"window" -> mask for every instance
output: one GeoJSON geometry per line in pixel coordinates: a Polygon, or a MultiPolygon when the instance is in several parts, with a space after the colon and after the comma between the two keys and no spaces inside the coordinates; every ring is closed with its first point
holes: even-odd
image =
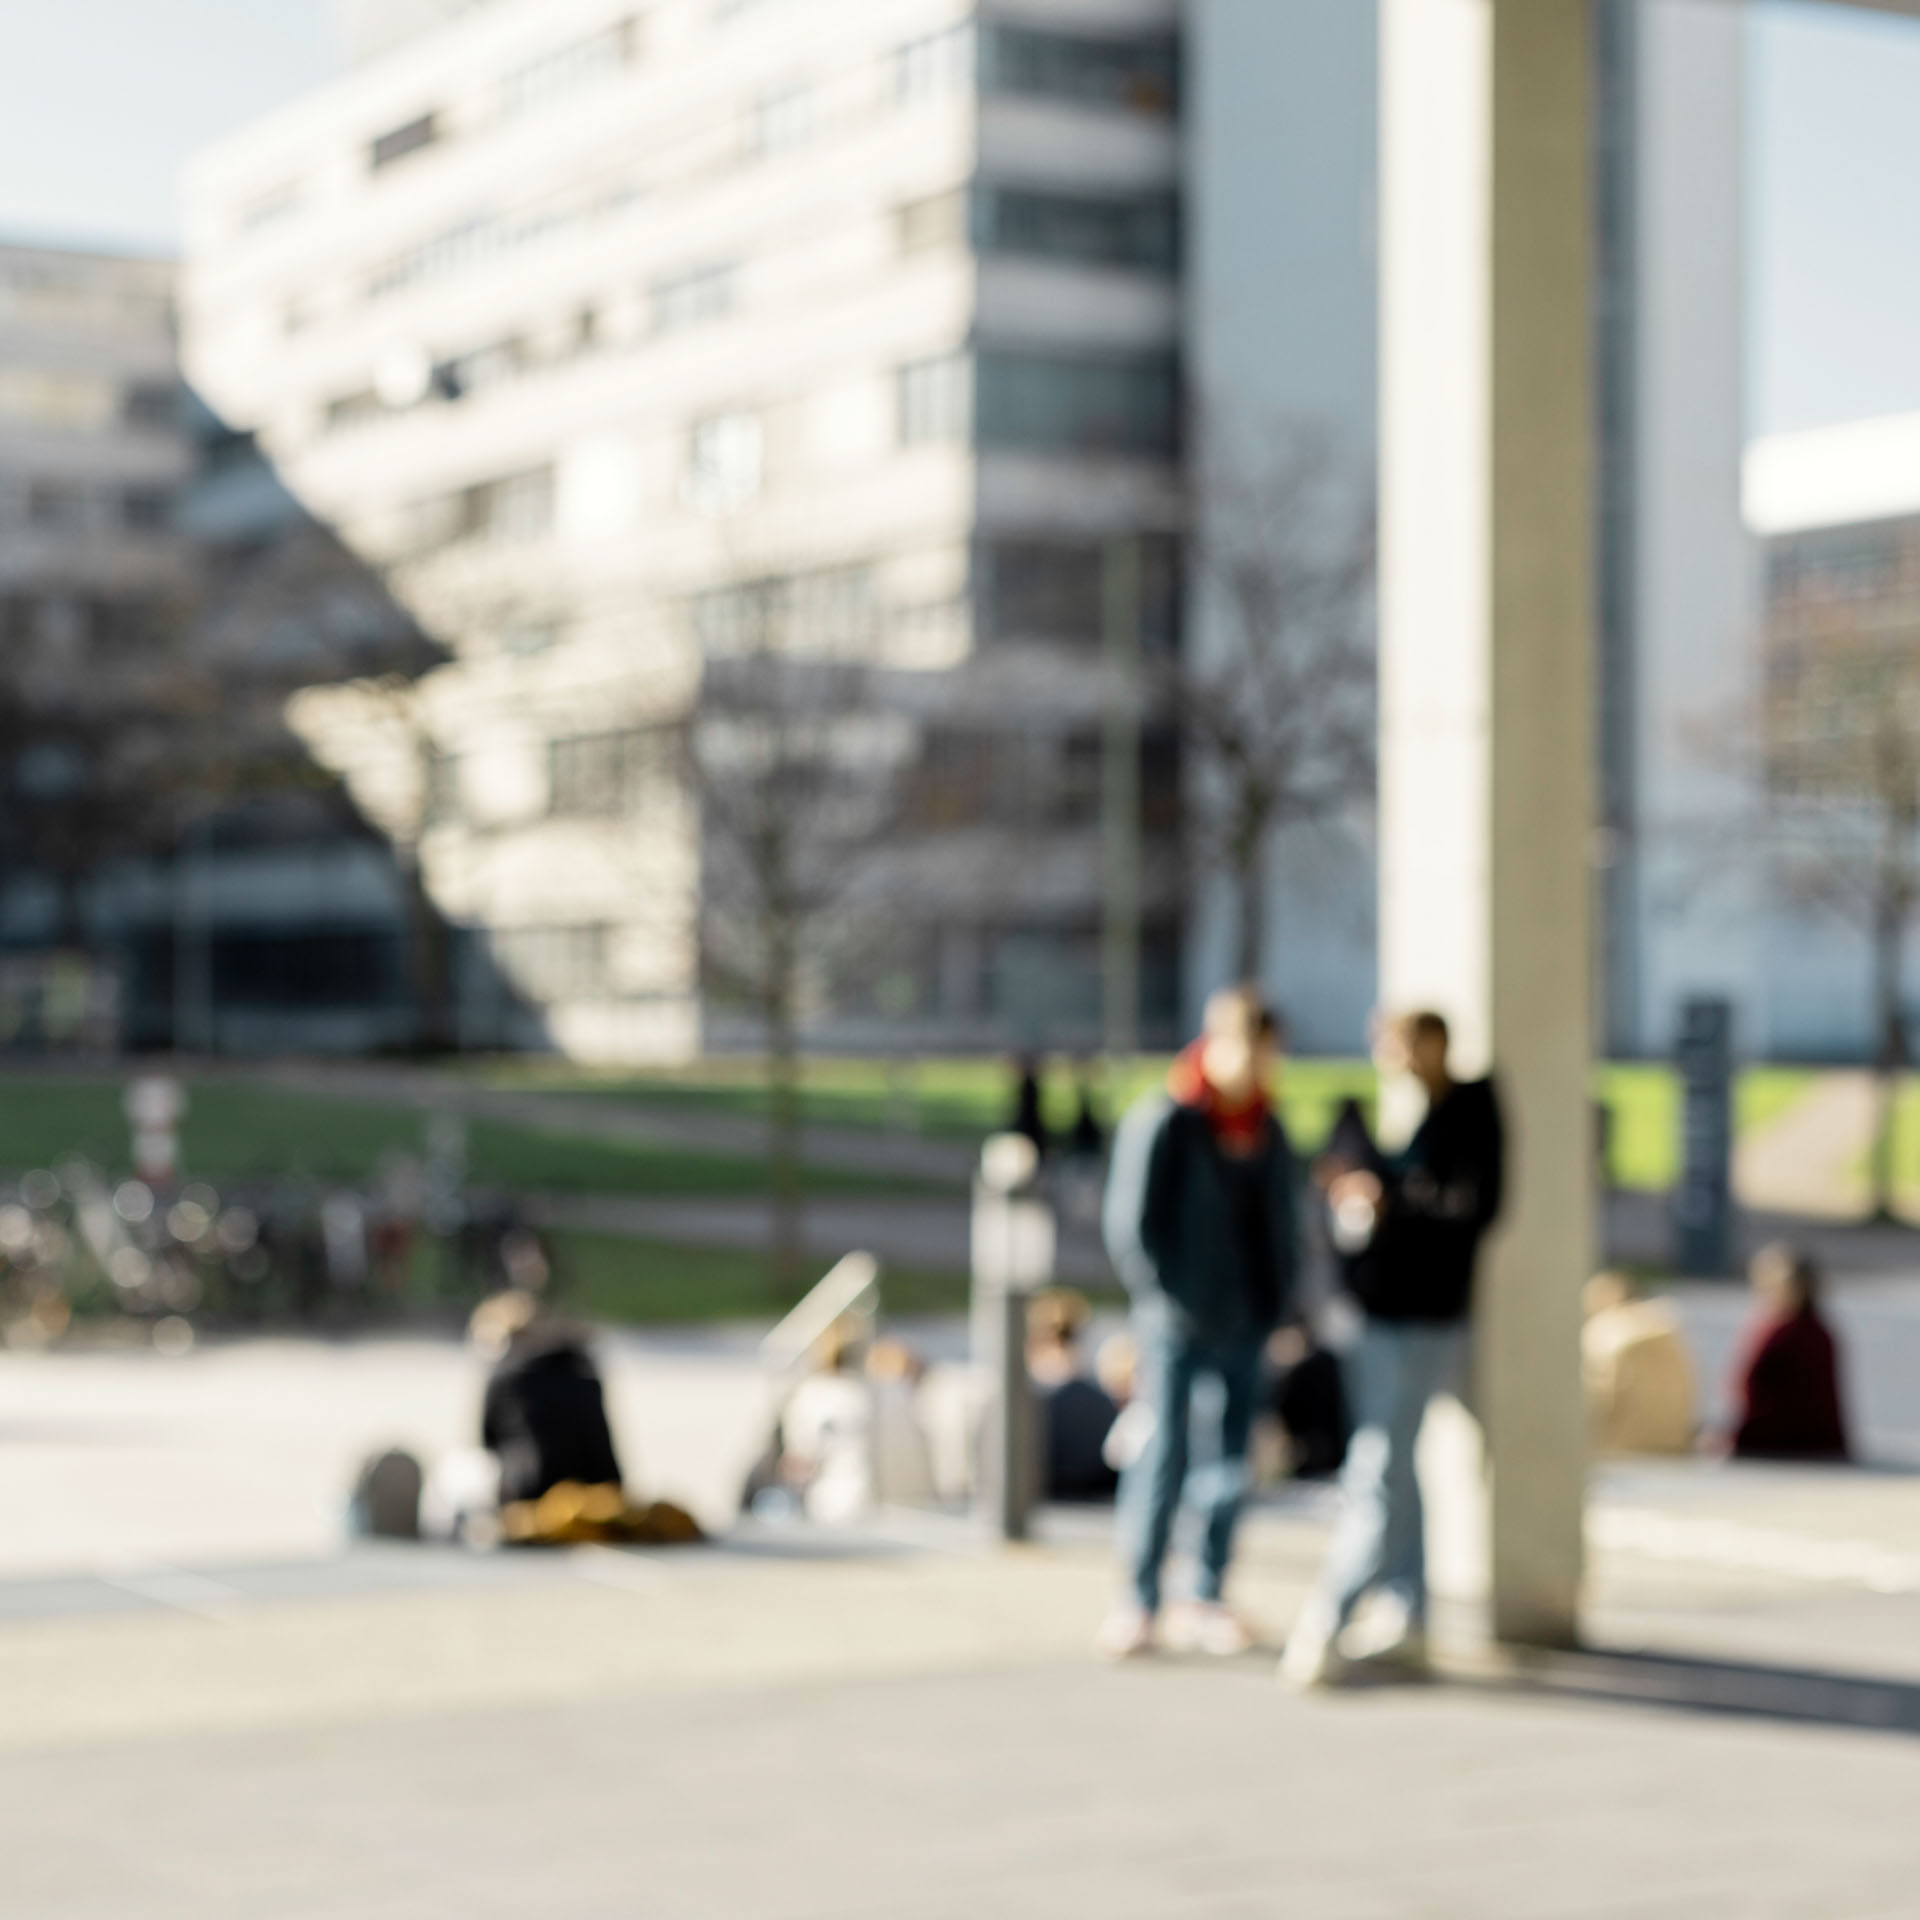
{"type": "MultiPolygon", "coordinates": [[[[1021,541],[1000,540],[983,544],[977,558],[977,594],[984,641],[1099,646],[1104,624],[1104,551],[1098,542],[1021,541]]],[[[1142,564],[1141,614],[1144,644],[1162,652],[1177,646],[1181,589],[1178,542],[1167,536],[1146,536],[1140,540],[1142,564]]]]}
{"type": "Polygon", "coordinates": [[[503,969],[520,989],[537,1001],[558,1002],[591,998],[606,992],[611,929],[602,924],[573,926],[496,929],[491,936],[494,952],[503,969]]]}
{"type": "Polygon", "coordinates": [[[463,543],[516,544],[542,538],[552,527],[554,494],[553,469],[544,467],[478,485],[423,502],[416,509],[415,549],[417,557],[463,543]]]}
{"type": "Polygon", "coordinates": [[[899,246],[902,253],[907,255],[954,247],[966,239],[966,195],[959,189],[904,204],[897,213],[899,246]]]}
{"type": "Polygon", "coordinates": [[[990,92],[1051,99],[1091,107],[1171,116],[1177,108],[1177,53],[1171,37],[1098,38],[1003,25],[986,29],[981,66],[982,86],[990,92]]]}
{"type": "Polygon", "coordinates": [[[0,368],[0,417],[55,429],[86,430],[104,427],[113,420],[116,404],[115,388],[108,381],[89,375],[15,366],[0,368]]]}
{"type": "Polygon", "coordinates": [[[558,643],[561,632],[561,622],[553,617],[512,616],[503,623],[500,630],[500,644],[503,651],[517,657],[529,657],[546,652],[558,643]]]}
{"type": "Polygon", "coordinates": [[[975,241],[981,251],[1174,275],[1178,262],[1176,199],[1160,193],[1126,197],[1094,196],[990,186],[979,189],[974,202],[975,241]]]}
{"type": "Polygon", "coordinates": [[[456,823],[462,818],[461,793],[461,764],[458,756],[433,748],[428,751],[424,771],[424,791],[422,797],[423,821],[428,826],[456,823]]]}
{"type": "Polygon", "coordinates": [[[550,531],[553,514],[553,471],[550,466],[505,478],[474,490],[472,495],[477,511],[477,527],[484,537],[505,542],[519,542],[537,538],[550,531]]]}
{"type": "Polygon", "coordinates": [[[43,481],[30,483],[28,494],[28,521],[31,526],[44,532],[69,533],[86,532],[92,520],[92,500],[87,488],[73,482],[43,481]]]}
{"type": "Polygon", "coordinates": [[[662,765],[659,737],[654,732],[630,729],[558,738],[549,742],[549,812],[558,817],[616,817],[634,810],[648,780],[662,765]]]}
{"type": "Polygon", "coordinates": [[[760,157],[767,158],[806,145],[816,132],[816,100],[811,88],[793,87],[762,96],[755,105],[753,117],[753,148],[760,157]]]}
{"type": "Polygon", "coordinates": [[[1038,451],[1169,458],[1178,448],[1178,385],[1175,361],[1167,355],[1110,358],[995,349],[978,355],[975,407],[978,435],[982,445],[1038,451]]]}
{"type": "Polygon", "coordinates": [[[510,118],[551,105],[594,82],[617,73],[633,58],[638,38],[637,21],[626,20],[540,57],[508,73],[502,84],[502,111],[510,118]]]}
{"type": "Polygon", "coordinates": [[[378,393],[370,388],[334,398],[327,403],[323,418],[325,432],[348,430],[385,414],[386,408],[378,393]]]}
{"type": "Polygon", "coordinates": [[[970,434],[973,399],[972,367],[968,355],[952,354],[908,364],[897,372],[897,436],[902,447],[965,441],[970,434]]]}
{"type": "Polygon", "coordinates": [[[529,357],[526,343],[517,337],[510,337],[440,362],[432,368],[429,390],[443,400],[454,401],[514,379],[523,371],[529,357]]]}
{"type": "Polygon", "coordinates": [[[692,430],[683,493],[688,504],[702,511],[721,513],[736,510],[760,493],[763,467],[763,429],[758,416],[745,413],[728,413],[696,422],[692,430]]]}
{"type": "Polygon", "coordinates": [[[438,114],[427,113],[377,137],[370,143],[369,156],[371,170],[380,171],[435,144],[440,136],[438,114]]]}
{"type": "Polygon", "coordinates": [[[735,294],[735,273],[731,264],[701,268],[657,281],[651,290],[653,330],[661,335],[717,320],[733,310],[735,294]]]}
{"type": "Polygon", "coordinates": [[[166,488],[151,486],[135,486],[125,490],[121,497],[121,517],[123,526],[130,531],[156,532],[165,530],[171,523],[174,498],[166,488]]]}
{"type": "Polygon", "coordinates": [[[901,105],[916,105],[946,97],[966,88],[975,65],[973,28],[965,23],[907,43],[896,50],[893,64],[894,96],[901,105]]]}
{"type": "Polygon", "coordinates": [[[285,181],[245,203],[239,214],[239,225],[242,231],[250,233],[275,224],[297,212],[303,203],[303,193],[299,181],[285,181]]]}
{"type": "Polygon", "coordinates": [[[730,583],[695,595],[691,607],[694,637],[704,653],[720,656],[767,651],[818,653],[856,652],[871,644],[874,620],[871,570],[863,565],[730,583]]]}
{"type": "Polygon", "coordinates": [[[178,426],[180,417],[179,388],[171,381],[136,381],[124,389],[120,414],[125,425],[143,429],[170,429],[178,426]]]}

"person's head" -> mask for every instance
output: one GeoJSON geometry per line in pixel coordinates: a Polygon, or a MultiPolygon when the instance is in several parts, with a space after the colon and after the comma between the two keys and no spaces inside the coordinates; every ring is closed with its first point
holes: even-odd
{"type": "Polygon", "coordinates": [[[548,1284],[551,1274],[545,1247],[537,1234],[525,1228],[514,1228],[502,1237],[501,1257],[509,1288],[537,1296],[548,1284]]]}
{"type": "Polygon", "coordinates": [[[1071,1355],[1077,1347],[1090,1317],[1089,1303],[1081,1294],[1065,1288],[1046,1288],[1034,1294],[1027,1307],[1027,1341],[1030,1352],[1071,1355]]]}
{"type": "Polygon", "coordinates": [[[1794,1314],[1817,1306],[1821,1283],[1821,1272],[1812,1256],[1786,1242],[1778,1240],[1760,1248],[1750,1263],[1748,1276],[1751,1289],[1767,1306],[1782,1314],[1794,1314]]]}
{"type": "Polygon", "coordinates": [[[1376,1022],[1373,1051],[1375,1064],[1383,1074],[1411,1073],[1433,1097],[1443,1092],[1450,1083],[1449,1064],[1450,1030],[1443,1015],[1427,1008],[1383,1017],[1376,1022]]]}
{"type": "Polygon", "coordinates": [[[882,1338],[874,1342],[867,1354],[865,1366],[867,1377],[876,1384],[917,1383],[926,1371],[925,1364],[917,1353],[903,1341],[891,1338],[882,1338]]]}
{"type": "Polygon", "coordinates": [[[518,1340],[534,1325],[540,1314],[540,1301],[533,1293],[518,1289],[510,1289],[484,1299],[473,1311],[468,1326],[469,1343],[487,1360],[498,1360],[504,1357],[518,1340]]]}
{"type": "Polygon", "coordinates": [[[1207,1001],[1203,1020],[1200,1060],[1201,1072],[1212,1089],[1231,1100],[1247,1101],[1264,1089],[1282,1040],[1281,1023],[1256,986],[1245,984],[1217,990],[1207,1001]]]}
{"type": "Polygon", "coordinates": [[[852,1370],[858,1360],[861,1343],[859,1330],[849,1318],[843,1316],[832,1323],[815,1341],[811,1350],[811,1358],[817,1372],[830,1374],[852,1370]]]}

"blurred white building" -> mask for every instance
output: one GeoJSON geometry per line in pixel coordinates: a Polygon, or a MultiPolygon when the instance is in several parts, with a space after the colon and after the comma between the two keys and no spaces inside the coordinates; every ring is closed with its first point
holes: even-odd
{"type": "MultiPolygon", "coordinates": [[[[838,1005],[842,1034],[886,1010],[929,1043],[1098,1032],[1101,542],[1120,532],[1147,539],[1150,629],[1165,629],[1179,514],[1177,3],[1167,0],[1056,0],[982,12],[957,0],[506,0],[466,4],[353,7],[359,61],[345,78],[202,157],[188,182],[185,350],[191,378],[458,657],[408,704],[337,691],[304,701],[302,729],[396,836],[419,834],[436,900],[484,939],[562,1047],[597,1058],[682,1053],[717,1038],[693,950],[696,839],[661,772],[657,731],[684,711],[705,648],[773,610],[794,646],[855,647],[924,686],[930,851],[897,968],[873,1007],[838,1005]]],[[[1174,861],[1147,861],[1145,1011],[1172,1031],[1179,901],[1174,861]]]]}
{"type": "MultiPolygon", "coordinates": [[[[1198,589],[1178,608],[1180,396],[1318,433],[1366,484],[1376,444],[1376,8],[1362,0],[360,0],[348,0],[357,63],[343,80],[205,155],[189,178],[186,349],[194,380],[459,657],[408,710],[339,693],[306,701],[301,725],[391,832],[420,839],[436,899],[482,938],[561,1046],[600,1057],[681,1052],[728,1037],[701,994],[691,920],[697,847],[658,772],[657,729],[685,708],[703,650],[772,608],[798,641],[859,643],[921,685],[931,836],[898,962],[876,1000],[837,1003],[840,1038],[881,1017],[919,1045],[1094,1037],[1100,998],[1100,542],[1119,532],[1149,541],[1149,639],[1207,649],[1215,615],[1198,589]]],[[[1737,885],[1699,886],[1678,847],[1734,803],[1685,746],[1690,716],[1745,686],[1758,605],[1740,512],[1742,27],[1719,0],[1603,0],[1601,522],[1604,813],[1595,836],[1607,1044],[1664,1053],[1689,993],[1752,993],[1752,902],[1737,885]]],[[[1362,820],[1278,838],[1267,974],[1308,1048],[1354,1047],[1374,995],[1372,848],[1362,820]]],[[[1167,1034],[1230,965],[1232,901],[1209,875],[1182,871],[1168,837],[1176,761],[1150,741],[1143,998],[1150,1033],[1167,1034]]],[[[468,995],[474,1038],[498,1033],[468,995]]]]}
{"type": "MultiPolygon", "coordinates": [[[[1889,698],[1912,698],[1920,668],[1920,414],[1903,414],[1762,438],[1748,450],[1745,471],[1745,512],[1765,555],[1766,653],[1774,724],[1803,715],[1817,725],[1819,696],[1836,685],[1829,672],[1858,676],[1854,685],[1885,687],[1889,698]]],[[[1781,883],[1770,901],[1754,1013],[1769,1052],[1816,1059],[1859,1059],[1875,1053],[1872,940],[1865,919],[1801,898],[1781,883]]],[[[1909,1025],[1920,1002],[1920,956],[1910,923],[1901,993],[1909,1025]]]]}

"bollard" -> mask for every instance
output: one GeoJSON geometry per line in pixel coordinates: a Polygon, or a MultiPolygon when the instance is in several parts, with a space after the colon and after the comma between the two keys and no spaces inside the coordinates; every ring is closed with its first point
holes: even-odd
{"type": "Polygon", "coordinates": [[[971,1330],[974,1362],[985,1369],[991,1390],[977,1485],[977,1509],[1003,1540],[1025,1540],[1040,1489],[1040,1433],[1025,1363],[1026,1308],[1032,1292],[1052,1279],[1057,1228],[1052,1208],[1038,1189],[1039,1157],[1032,1143],[1021,1135],[997,1135],[986,1143],[973,1192],[971,1330]]]}

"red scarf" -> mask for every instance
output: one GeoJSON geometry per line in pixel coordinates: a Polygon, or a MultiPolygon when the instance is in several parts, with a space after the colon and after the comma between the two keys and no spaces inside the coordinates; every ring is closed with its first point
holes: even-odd
{"type": "Polygon", "coordinates": [[[1177,1056],[1168,1075],[1168,1091],[1179,1104],[1203,1112],[1215,1140],[1228,1152],[1242,1157],[1252,1153],[1261,1143],[1271,1112],[1271,1104],[1265,1090],[1257,1088],[1244,1102],[1231,1103],[1206,1078],[1203,1068],[1204,1042],[1195,1041],[1177,1056]]]}

